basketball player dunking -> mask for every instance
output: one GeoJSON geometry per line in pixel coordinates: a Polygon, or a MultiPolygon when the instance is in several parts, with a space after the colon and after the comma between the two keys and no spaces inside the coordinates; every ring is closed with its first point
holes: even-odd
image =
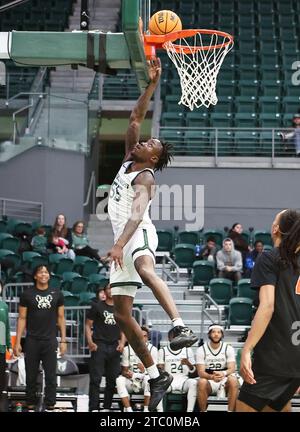
{"type": "Polygon", "coordinates": [[[133,302],[137,288],[141,286],[142,282],[150,288],[161,305],[171,319],[174,327],[175,336],[172,342],[173,349],[178,350],[185,346],[190,346],[197,342],[197,337],[184,324],[178,313],[176,306],[167,286],[155,273],[155,252],[158,242],[156,230],[149,216],[149,209],[155,188],[154,171],[161,170],[167,166],[171,158],[171,146],[152,137],[146,142],[139,142],[141,125],[147,112],[150,100],[159,81],[161,70],[160,60],[156,59],[149,64],[149,71],[150,83],[138,100],[131,114],[129,125],[126,136],[126,157],[112,185],[108,205],[108,210],[114,233],[114,245],[108,253],[111,264],[110,281],[114,298],[114,311],[115,317],[131,345],[149,373],[150,378],[149,382],[151,395],[149,407],[150,412],[154,410],[172,381],[172,377],[166,372],[160,374],[145,344],[141,330],[137,323],[132,317],[133,302]]]}

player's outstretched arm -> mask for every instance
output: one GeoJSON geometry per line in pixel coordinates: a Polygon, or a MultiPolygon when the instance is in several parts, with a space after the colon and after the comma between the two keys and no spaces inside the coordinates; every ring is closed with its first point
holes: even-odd
{"type": "Polygon", "coordinates": [[[140,139],[140,131],[141,125],[144,119],[148,109],[151,98],[156,88],[160,78],[161,74],[161,64],[160,59],[157,58],[156,60],[152,60],[149,64],[149,73],[150,81],[147,87],[139,98],[131,114],[125,140],[126,148],[126,155],[125,160],[128,160],[130,157],[130,152],[140,139]]]}

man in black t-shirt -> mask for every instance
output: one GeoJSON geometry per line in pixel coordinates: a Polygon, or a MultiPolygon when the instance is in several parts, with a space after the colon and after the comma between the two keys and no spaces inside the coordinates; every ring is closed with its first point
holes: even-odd
{"type": "Polygon", "coordinates": [[[36,401],[36,386],[40,362],[41,360],[45,375],[45,410],[53,410],[56,402],[56,384],[57,344],[56,334],[59,327],[61,337],[60,348],[61,356],[66,352],[66,333],[64,311],[64,299],[61,292],[48,286],[50,274],[46,266],[37,266],[34,272],[33,277],[35,281],[35,286],[27,288],[20,297],[19,315],[17,329],[16,342],[14,348],[15,355],[19,356],[21,352],[21,338],[26,328],[25,353],[26,385],[27,405],[29,410],[35,409],[36,401]]]}
{"type": "Polygon", "coordinates": [[[264,411],[291,411],[290,401],[300,384],[300,273],[299,269],[300,239],[300,213],[293,210],[284,210],[276,215],[272,228],[272,236],[275,247],[270,251],[262,253],[258,258],[252,274],[251,283],[253,288],[259,290],[259,305],[244,347],[242,352],[240,372],[245,381],[241,388],[236,410],[245,412],[264,411]],[[253,349],[253,359],[250,357],[253,349]]]}
{"type": "Polygon", "coordinates": [[[91,352],[90,367],[89,407],[89,411],[99,411],[99,388],[103,374],[106,378],[106,385],[104,399],[103,409],[108,410],[110,409],[116,384],[116,379],[120,373],[120,356],[124,347],[125,338],[114,318],[113,309],[113,298],[111,294],[111,289],[109,284],[104,288],[107,300],[103,301],[92,302],[91,307],[87,314],[86,325],[86,336],[89,348],[91,352]]]}

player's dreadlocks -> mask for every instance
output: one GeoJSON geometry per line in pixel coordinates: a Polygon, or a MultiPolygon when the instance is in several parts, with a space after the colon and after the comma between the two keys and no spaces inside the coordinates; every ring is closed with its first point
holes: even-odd
{"type": "Polygon", "coordinates": [[[173,148],[172,144],[160,140],[162,147],[162,152],[158,161],[155,167],[155,171],[161,171],[168,166],[168,165],[171,161],[173,157],[173,148]]]}

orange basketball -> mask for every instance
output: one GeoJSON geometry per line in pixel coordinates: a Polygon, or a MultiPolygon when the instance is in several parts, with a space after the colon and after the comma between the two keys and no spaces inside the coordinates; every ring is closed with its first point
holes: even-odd
{"type": "Polygon", "coordinates": [[[182,23],[179,17],[173,11],[167,10],[157,11],[150,19],[149,24],[149,30],[151,34],[156,35],[162,35],[167,34],[173,32],[182,30],[182,23]]]}

